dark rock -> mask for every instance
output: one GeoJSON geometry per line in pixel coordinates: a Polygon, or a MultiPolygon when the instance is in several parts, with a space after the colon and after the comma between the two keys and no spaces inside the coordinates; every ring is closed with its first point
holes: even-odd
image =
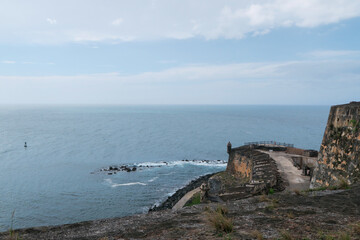
{"type": "Polygon", "coordinates": [[[168,197],[163,203],[158,206],[153,206],[153,207],[149,209],[149,212],[153,211],[157,211],[167,209],[171,209],[185,194],[194,189],[201,186],[202,183],[206,183],[209,179],[209,178],[215,174],[215,173],[211,174],[208,174],[200,177],[192,181],[184,187],[176,191],[173,195],[168,197]]]}

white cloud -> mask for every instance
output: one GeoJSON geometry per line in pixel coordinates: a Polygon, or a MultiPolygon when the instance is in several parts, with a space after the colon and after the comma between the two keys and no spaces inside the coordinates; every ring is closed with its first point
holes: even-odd
{"type": "Polygon", "coordinates": [[[106,1],[96,0],[91,1],[83,0],[71,1],[73,0],[51,1],[37,0],[31,1],[15,0],[2,3],[0,10],[0,38],[2,42],[20,42],[59,43],[77,41],[108,41],[112,42],[121,41],[164,39],[165,38],[182,39],[198,37],[208,39],[217,39],[221,38],[234,39],[265,34],[276,28],[293,27],[308,28],[335,23],[348,19],[360,16],[360,1],[352,0],[255,0],[251,1],[229,0],[225,2],[221,0],[194,0],[172,1],[165,0],[151,1],[134,0],[122,1],[110,0],[106,1]],[[61,20],[61,24],[55,28],[49,26],[57,23],[56,18],[50,18],[49,15],[54,16],[61,20]],[[44,18],[50,24],[43,24],[44,18]],[[121,24],[121,28],[113,28],[121,24]]]}
{"type": "Polygon", "coordinates": [[[47,18],[46,20],[48,23],[52,25],[57,24],[57,20],[52,18],[47,18]]]}
{"type": "Polygon", "coordinates": [[[359,100],[360,84],[360,61],[299,61],[268,63],[247,63],[220,65],[207,65],[178,67],[156,72],[147,72],[139,74],[126,76],[116,73],[67,76],[0,76],[0,103],[69,103],[78,104],[82,103],[93,104],[188,104],[298,104],[335,104],[341,102],[347,102],[351,100],[359,100]]]}
{"type": "Polygon", "coordinates": [[[17,61],[5,60],[3,61],[1,61],[1,63],[6,64],[15,64],[16,62],[17,61]]]}
{"type": "Polygon", "coordinates": [[[113,22],[112,20],[112,25],[116,26],[120,25],[123,21],[123,19],[122,18],[119,18],[115,19],[113,22]]]}

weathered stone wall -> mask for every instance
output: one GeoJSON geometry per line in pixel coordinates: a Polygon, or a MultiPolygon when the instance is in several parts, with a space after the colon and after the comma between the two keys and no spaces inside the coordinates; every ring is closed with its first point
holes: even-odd
{"type": "Polygon", "coordinates": [[[229,173],[236,175],[244,179],[248,179],[250,181],[252,178],[253,166],[252,162],[252,157],[249,153],[248,151],[242,151],[238,149],[232,149],[229,153],[229,158],[226,171],[229,173]]]}
{"type": "Polygon", "coordinates": [[[311,181],[310,188],[325,186],[333,186],[338,185],[345,181],[349,184],[352,184],[360,181],[360,102],[352,102],[349,104],[332,106],[330,112],[322,143],[316,167],[311,181]]]}
{"type": "Polygon", "coordinates": [[[239,199],[251,196],[255,194],[266,193],[272,188],[278,190],[283,190],[281,185],[282,181],[275,162],[267,153],[260,152],[252,146],[241,146],[243,147],[233,148],[228,151],[229,155],[229,159],[226,171],[216,174],[209,179],[208,184],[207,199],[211,201],[226,201],[234,199],[239,199]]]}

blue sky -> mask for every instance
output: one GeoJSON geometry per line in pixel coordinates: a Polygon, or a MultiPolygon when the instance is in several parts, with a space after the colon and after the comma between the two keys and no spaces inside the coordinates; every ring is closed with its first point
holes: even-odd
{"type": "Polygon", "coordinates": [[[322,0],[226,1],[155,0],[151,1],[99,1],[18,1],[2,1],[0,8],[0,104],[237,104],[288,104],[325,105],[338,104],[360,99],[360,1],[348,0],[326,1],[322,0]]]}

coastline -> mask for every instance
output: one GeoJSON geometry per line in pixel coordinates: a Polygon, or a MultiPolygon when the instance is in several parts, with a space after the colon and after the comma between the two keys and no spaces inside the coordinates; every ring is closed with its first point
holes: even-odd
{"type": "Polygon", "coordinates": [[[150,208],[148,212],[157,211],[168,209],[172,209],[175,204],[184,196],[189,192],[201,186],[202,183],[207,182],[209,178],[218,173],[219,172],[214,172],[216,173],[207,174],[199,177],[191,181],[183,187],[179,189],[173,194],[170,196],[163,202],[158,206],[154,206],[150,208]]]}

